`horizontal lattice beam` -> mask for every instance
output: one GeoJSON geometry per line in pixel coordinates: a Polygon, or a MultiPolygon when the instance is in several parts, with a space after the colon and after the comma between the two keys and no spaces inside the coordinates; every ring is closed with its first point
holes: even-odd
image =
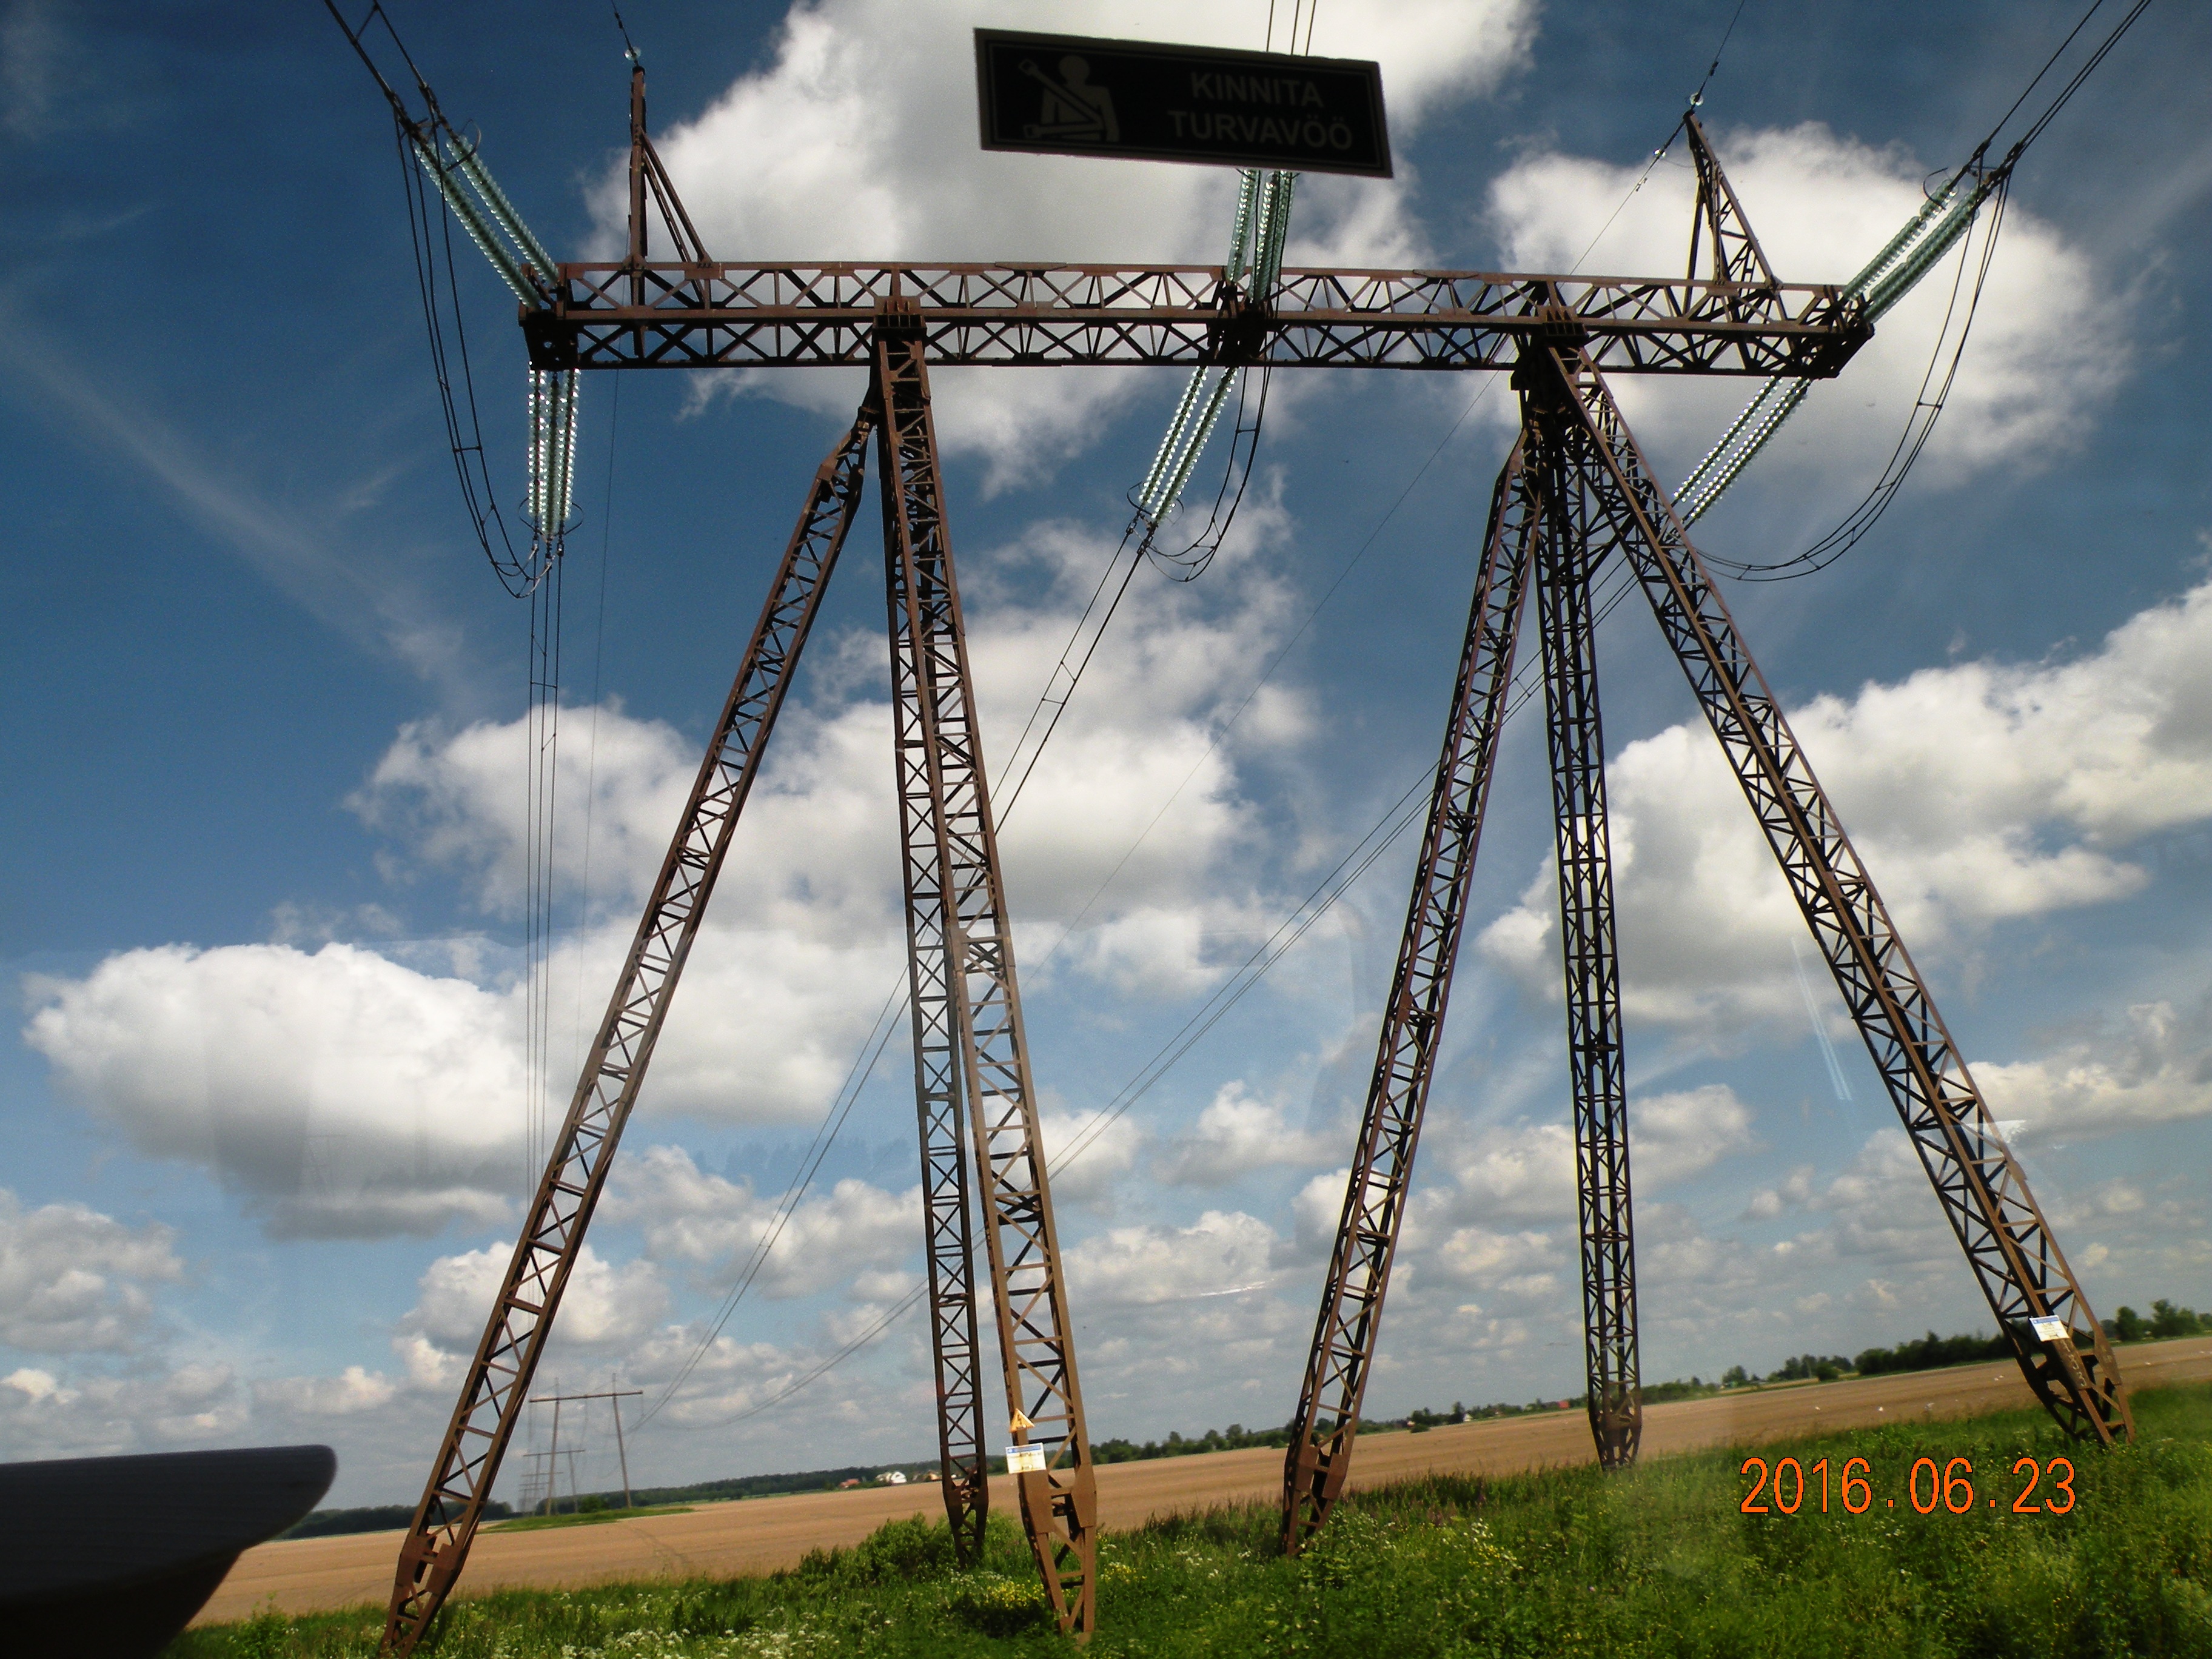
{"type": "Polygon", "coordinates": [[[1832,286],[1419,270],[1286,270],[1265,305],[1246,299],[1217,267],[690,264],[563,264],[553,306],[523,314],[533,364],[544,369],[866,365],[874,328],[892,302],[917,316],[933,363],[1016,365],[1261,363],[1291,366],[1454,370],[1510,368],[1544,307],[1563,307],[1582,330],[1594,361],[1608,371],[1825,378],[1835,374],[1870,333],[1859,304],[1832,286]]]}

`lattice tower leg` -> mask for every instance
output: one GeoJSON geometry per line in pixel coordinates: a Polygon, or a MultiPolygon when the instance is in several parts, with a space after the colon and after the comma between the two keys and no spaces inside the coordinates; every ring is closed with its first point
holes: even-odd
{"type": "Polygon", "coordinates": [[[2133,1436],[2131,1415],[2110,1345],[1873,884],[1664,492],[1633,441],[1603,380],[1578,346],[1555,344],[1541,352],[1540,368],[1565,394],[1559,435],[1592,511],[1592,543],[1618,544],[1630,562],[1741,785],[1869,1049],[1954,1233],[2032,1390],[2069,1434],[2104,1443],[2133,1436]]]}
{"type": "Polygon", "coordinates": [[[1554,803],[1569,1062],[1573,1100],[1589,1416],[1601,1466],[1611,1469],[1633,1463],[1640,1438],[1641,1413],[1627,1109],[1619,970],[1590,583],[1593,572],[1587,500],[1565,477],[1557,447],[1534,440],[1547,507],[1535,568],[1554,803]]]}
{"type": "Polygon", "coordinates": [[[1509,689],[1539,507],[1516,446],[1495,487],[1459,671],[1361,1127],[1291,1432],[1285,1473],[1284,1547],[1293,1554],[1324,1520],[1346,1480],[1436,1054],[1441,1042],[1450,984],[1509,689]]]}
{"type": "MultiPolygon", "coordinates": [[[[949,541],[921,333],[894,313],[878,331],[873,367],[883,409],[881,485],[884,506],[902,813],[925,814],[941,897],[947,990],[975,1153],[999,1341],[1014,1443],[1044,1448],[1047,1468],[1016,1476],[1026,1526],[1061,1630],[1085,1638],[1095,1624],[1096,1491],[1013,961],[1012,935],[977,733],[973,693],[949,541]],[[909,777],[921,785],[921,796],[907,796],[909,777]]],[[[917,935],[916,986],[926,974],[917,935]]]]}
{"type": "Polygon", "coordinates": [[[866,410],[818,470],[746,652],[582,1073],[398,1559],[382,1647],[395,1656],[411,1653],[459,1575],[491,1492],[622,1133],[635,1104],[683,967],[860,495],[872,417],[866,410]]]}
{"type": "MultiPolygon", "coordinates": [[[[936,811],[938,778],[919,715],[926,694],[916,680],[920,658],[910,641],[903,572],[894,552],[888,563],[896,785],[899,799],[927,1255],[942,1483],[956,1559],[964,1567],[980,1562],[988,1518],[988,1462],[985,1443],[974,1273],[969,1139],[963,1113],[963,1060],[952,988],[954,969],[946,919],[944,844],[936,811]]],[[[898,496],[887,459],[882,495],[887,550],[899,548],[898,496]]]]}

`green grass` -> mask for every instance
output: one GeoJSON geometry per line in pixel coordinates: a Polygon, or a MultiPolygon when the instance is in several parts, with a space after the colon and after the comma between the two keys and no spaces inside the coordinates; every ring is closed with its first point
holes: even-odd
{"type": "MultiPolygon", "coordinates": [[[[1573,1468],[1504,1480],[1427,1478],[1347,1499],[1315,1546],[1294,1561],[1279,1555],[1271,1508],[1245,1505],[1169,1519],[1102,1540],[1097,1655],[1163,1659],[1217,1655],[1402,1659],[1485,1655],[1680,1656],[1683,1659],[1807,1654],[1936,1659],[1936,1656],[2212,1656],[2212,1389],[2198,1386],[2136,1395],[2138,1443],[2103,1455],[2067,1443],[2040,1412],[1857,1431],[1758,1448],[1767,1462],[1869,1459],[1872,1500],[1865,1514],[1818,1513],[1818,1485],[1797,1515],[1744,1516],[1741,1450],[1656,1459],[1625,1476],[1573,1468]],[[1971,1458],[1978,1497],[1970,1512],[1917,1514],[1905,1494],[1908,1472],[1917,1457],[1971,1458]],[[2075,1505],[2065,1515],[2011,1513],[2016,1458],[2072,1457],[2075,1505]]],[[[941,1526],[894,1522],[854,1549],[814,1556],[796,1571],[764,1578],[624,1584],[579,1592],[506,1592],[453,1603],[442,1617],[434,1651],[447,1659],[702,1659],[708,1656],[981,1656],[1065,1651],[1047,1624],[1027,1552],[1010,1523],[996,1520],[981,1569],[956,1575],[941,1526]]],[[[290,1620],[277,1615],[186,1633],[171,1659],[351,1658],[373,1653],[380,1624],[371,1609],[290,1620]]]]}

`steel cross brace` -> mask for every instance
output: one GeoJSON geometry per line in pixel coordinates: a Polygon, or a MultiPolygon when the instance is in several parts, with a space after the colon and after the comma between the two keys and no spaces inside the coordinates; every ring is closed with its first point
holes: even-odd
{"type": "Polygon", "coordinates": [[[1455,370],[1512,368],[1543,306],[1565,306],[1588,332],[1594,356],[1615,372],[1831,378],[1871,334],[1859,303],[1832,285],[1455,271],[1287,268],[1268,295],[1243,296],[1221,266],[653,263],[638,258],[617,263],[561,264],[551,304],[520,313],[532,368],[540,369],[865,365],[878,321],[902,309],[922,331],[933,363],[1019,365],[1263,363],[1276,366],[1455,370]]]}
{"type": "Polygon", "coordinates": [[[1504,722],[1540,507],[1517,445],[1496,485],[1439,764],[1381,1038],[1285,1462],[1284,1545],[1293,1554],[1322,1520],[1344,1486],[1376,1342],[1436,1052],[1439,1045],[1500,729],[1504,722]]]}
{"type": "Polygon", "coordinates": [[[956,1553],[964,1564],[979,1559],[988,1506],[968,1190],[976,1169],[1013,1441],[1046,1449],[1046,1468],[1018,1475],[1024,1520],[1061,1629],[1086,1638],[1095,1623],[1096,1493],[1019,1001],[942,496],[921,335],[894,314],[878,340],[868,402],[817,475],[647,908],[401,1553],[384,1638],[386,1651],[404,1656],[417,1645],[462,1569],[707,903],[858,502],[870,437],[879,447],[917,1081],[943,1487],[956,1553]]]}
{"type": "Polygon", "coordinates": [[[2108,1342],[1873,884],[1662,489],[1658,486],[1587,351],[1576,343],[1547,345],[1538,368],[1564,391],[1571,419],[1558,424],[1594,514],[1629,561],[1746,795],[1885,1084],[1949,1222],[2032,1389],[2069,1434],[2103,1443],[2133,1436],[2131,1415],[2108,1342]],[[2036,1321],[2057,1322],[2047,1338],[2033,1328],[2036,1321]]]}
{"type": "Polygon", "coordinates": [[[1881,1069],[1955,1230],[2045,1403],[2077,1434],[2130,1431],[2117,1369],[2084,1301],[1802,756],[1596,375],[1613,372],[1826,378],[1836,374],[1871,333],[1862,302],[1833,286],[1777,283],[1693,116],[1688,118],[1701,231],[1711,234],[1713,276],[1682,280],[1395,270],[1288,270],[1263,294],[1243,291],[1220,266],[731,264],[709,259],[647,136],[642,70],[633,72],[629,257],[529,272],[521,324],[534,369],[869,365],[871,399],[817,476],[581,1080],[404,1549],[386,1631],[387,1649],[415,1646],[464,1560],[820,593],[849,527],[872,432],[882,451],[902,823],[941,1457],[956,1550],[981,1548],[988,1493],[973,1293],[970,1169],[981,1206],[1013,1433],[1049,1449],[1045,1472],[1019,1476],[1024,1515],[1062,1629],[1087,1635],[1093,1621],[1096,1503],[995,844],[978,748],[924,364],[1263,364],[1456,371],[1534,365],[1565,387],[1525,429],[1496,495],[1419,872],[1285,1473],[1285,1543],[1294,1550],[1343,1488],[1441,1033],[1524,598],[1539,586],[1545,629],[1574,1071],[1593,1427],[1603,1457],[1632,1458],[1636,1443],[1637,1366],[1617,970],[1587,580],[1613,544],[1624,545],[1711,717],[1881,1069]],[[2088,1332],[2089,1346],[2034,1336],[2027,1321],[2055,1317],[2088,1332]],[[648,258],[649,204],[679,258],[648,258]]]}
{"type": "MultiPolygon", "coordinates": [[[[955,1559],[964,1568],[981,1561],[988,1509],[988,1456],[985,1447],[974,1282],[969,1154],[963,1109],[964,1059],[955,981],[956,929],[949,924],[945,799],[939,734],[924,727],[921,710],[935,704],[936,687],[923,678],[936,664],[927,650],[928,629],[941,625],[942,589],[927,594],[919,626],[908,600],[915,599],[915,544],[933,556],[943,542],[934,477],[909,490],[900,477],[905,450],[920,450],[923,465],[933,465],[925,400],[920,405],[924,430],[915,437],[915,398],[909,393],[897,404],[907,422],[903,444],[890,423],[879,427],[896,771],[900,812],[918,1118],[923,1177],[925,1237],[942,1479],[955,1559]]],[[[881,410],[887,379],[880,366],[872,378],[871,405],[881,410]]]]}

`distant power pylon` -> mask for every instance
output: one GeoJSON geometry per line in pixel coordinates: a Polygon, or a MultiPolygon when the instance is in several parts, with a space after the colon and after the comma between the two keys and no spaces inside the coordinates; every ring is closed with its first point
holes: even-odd
{"type": "MultiPolygon", "coordinates": [[[[555,1407],[553,1434],[555,1447],[558,1446],[560,1406],[566,1402],[586,1402],[597,1400],[608,1400],[613,1415],[626,1509],[632,1507],[630,1487],[627,1468],[626,1448],[619,1404],[620,1399],[642,1396],[642,1389],[618,1390],[611,1388],[607,1390],[573,1395],[554,1395],[532,1397],[529,1403],[552,1403],[555,1407]]],[[[572,1498],[575,1492],[572,1462],[572,1498]]]]}

